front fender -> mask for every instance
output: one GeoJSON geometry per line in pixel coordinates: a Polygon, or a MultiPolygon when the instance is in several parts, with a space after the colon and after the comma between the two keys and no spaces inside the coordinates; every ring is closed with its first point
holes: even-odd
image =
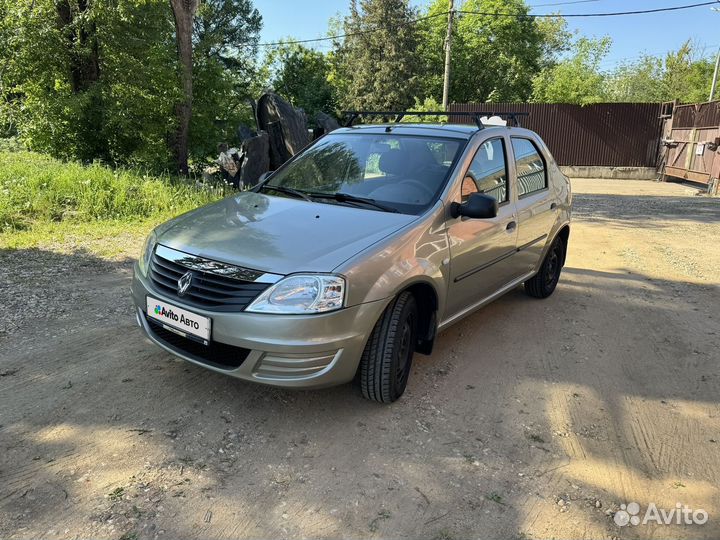
{"type": "Polygon", "coordinates": [[[438,301],[438,308],[441,313],[445,303],[449,268],[449,246],[444,217],[445,213],[442,201],[438,201],[431,211],[418,221],[366,249],[349,260],[337,267],[334,271],[345,276],[347,281],[347,305],[350,306],[394,297],[401,291],[414,284],[423,283],[433,287],[438,301]]]}

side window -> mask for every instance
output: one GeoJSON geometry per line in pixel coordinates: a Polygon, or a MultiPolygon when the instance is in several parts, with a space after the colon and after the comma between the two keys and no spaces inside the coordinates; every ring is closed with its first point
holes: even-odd
{"type": "Polygon", "coordinates": [[[517,174],[518,192],[519,197],[547,188],[547,175],[545,163],[538,148],[531,140],[522,138],[511,138],[515,161],[517,174]]]}
{"type": "Polygon", "coordinates": [[[471,163],[462,184],[462,199],[463,203],[474,192],[484,193],[495,197],[499,204],[508,200],[508,180],[505,148],[503,140],[499,138],[487,141],[480,146],[471,163]]]}

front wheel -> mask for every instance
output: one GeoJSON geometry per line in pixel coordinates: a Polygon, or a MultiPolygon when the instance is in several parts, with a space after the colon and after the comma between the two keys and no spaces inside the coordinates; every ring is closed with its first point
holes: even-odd
{"type": "Polygon", "coordinates": [[[557,285],[560,275],[563,263],[565,251],[565,244],[561,237],[557,237],[547,253],[537,274],[524,283],[525,290],[528,295],[538,298],[547,298],[553,293],[557,285]]]}
{"type": "Polygon", "coordinates": [[[407,384],[417,337],[418,308],[414,297],[410,292],[403,292],[386,309],[374,328],[363,352],[360,364],[359,374],[361,390],[364,398],[382,403],[390,403],[396,400],[403,394],[407,384]]]}

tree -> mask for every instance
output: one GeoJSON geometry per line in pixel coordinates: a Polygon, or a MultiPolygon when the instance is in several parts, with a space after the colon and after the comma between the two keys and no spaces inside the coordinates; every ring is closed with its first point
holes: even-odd
{"type": "MultiPolygon", "coordinates": [[[[93,3],[97,11],[98,37],[101,48],[101,76],[99,82],[102,99],[98,104],[97,114],[102,117],[102,128],[99,132],[86,134],[103,142],[107,149],[107,155],[90,155],[87,159],[100,159],[114,164],[135,166],[160,171],[176,170],[174,151],[170,148],[177,128],[176,104],[183,98],[178,81],[177,57],[173,15],[166,0],[117,0],[111,3],[93,3]]],[[[51,144],[56,148],[63,148],[62,140],[51,144]]]]}
{"type": "Polygon", "coordinates": [[[701,102],[708,99],[714,67],[714,63],[706,58],[698,58],[690,41],[682,45],[678,51],[667,55],[665,59],[665,67],[662,82],[666,100],[677,99],[684,102],[701,102]]]}
{"type": "Polygon", "coordinates": [[[607,76],[606,93],[608,100],[622,102],[656,102],[678,100],[682,102],[704,102],[708,97],[714,67],[711,59],[698,57],[691,42],[686,42],[678,50],[667,54],[664,58],[645,54],[635,62],[621,64],[607,76]]]}
{"type": "MultiPolygon", "coordinates": [[[[528,17],[529,9],[523,0],[465,0],[459,8],[459,13],[453,28],[450,97],[453,102],[524,101],[531,96],[533,75],[554,62],[555,55],[564,48],[568,38],[565,21],[560,16],[540,20],[528,17]],[[510,14],[516,16],[491,16],[492,13],[510,14]]],[[[423,68],[423,89],[425,97],[441,98],[444,63],[443,45],[446,33],[448,0],[434,0],[428,7],[419,23],[421,39],[419,50],[423,68]]]]}
{"type": "Polygon", "coordinates": [[[419,40],[418,30],[413,21],[418,15],[409,5],[408,0],[358,0],[351,0],[350,15],[343,20],[343,31],[347,35],[341,43],[337,43],[333,57],[334,67],[333,79],[339,90],[339,101],[344,108],[359,109],[405,109],[411,106],[420,89],[420,65],[417,55],[419,40]]]}
{"type": "Polygon", "coordinates": [[[325,54],[298,44],[291,44],[278,47],[269,54],[266,60],[271,72],[270,86],[279,94],[289,100],[294,106],[302,108],[312,119],[317,112],[333,112],[335,108],[335,89],[329,80],[331,69],[330,61],[325,54]]]}
{"type": "Polygon", "coordinates": [[[100,74],[99,49],[97,35],[97,26],[90,8],[88,0],[58,0],[55,4],[56,11],[65,43],[64,49],[68,51],[71,89],[75,94],[89,89],[99,80],[100,74]]]}
{"type": "MultiPolygon", "coordinates": [[[[176,149],[179,127],[178,105],[187,103],[186,87],[181,86],[175,16],[168,0],[115,0],[108,2],[77,0],[0,0],[0,127],[5,134],[15,135],[28,147],[64,158],[86,161],[99,160],[122,165],[138,165],[158,171],[179,170],[176,149]]],[[[261,20],[250,0],[203,0],[192,22],[192,96],[187,153],[190,160],[203,161],[218,142],[234,131],[241,118],[252,118],[250,107],[242,102],[251,94],[250,82],[255,76],[254,52],[261,20]]]]}
{"type": "Polygon", "coordinates": [[[533,89],[532,100],[536,102],[557,103],[587,104],[600,102],[604,100],[604,77],[599,68],[601,60],[607,55],[611,42],[610,38],[592,39],[582,37],[576,41],[572,55],[553,66],[543,69],[532,81],[533,89]]]}
{"type": "Polygon", "coordinates": [[[199,161],[216,154],[218,141],[233,142],[236,137],[236,130],[239,124],[254,124],[252,109],[249,104],[251,99],[256,99],[261,90],[256,59],[257,45],[263,18],[250,0],[202,0],[195,18],[193,36],[193,111],[190,127],[190,155],[199,161]]]}
{"type": "MultiPolygon", "coordinates": [[[[421,72],[421,86],[420,95],[438,102],[442,101],[444,66],[445,56],[444,47],[447,31],[447,11],[449,7],[449,0],[433,0],[424,11],[418,24],[419,36],[418,54],[421,72]]],[[[457,52],[462,49],[463,44],[457,30],[457,23],[453,32],[453,43],[452,50],[455,54],[451,58],[451,87],[450,95],[451,101],[459,101],[455,94],[456,88],[457,75],[455,71],[458,67],[457,52]]]]}
{"type": "Polygon", "coordinates": [[[523,0],[467,0],[463,6],[463,11],[486,13],[513,13],[516,17],[502,17],[467,15],[462,16],[457,25],[461,46],[458,57],[457,74],[454,85],[454,99],[462,101],[517,101],[527,99],[532,91],[532,74],[538,72],[543,66],[546,36],[534,18],[526,17],[529,9],[523,0]]]}
{"type": "Polygon", "coordinates": [[[172,106],[177,97],[176,56],[172,53],[174,38],[171,12],[165,0],[117,0],[113,3],[40,0],[0,0],[0,29],[6,24],[13,28],[7,48],[0,46],[0,57],[5,67],[2,76],[2,123],[28,147],[64,158],[87,161],[98,160],[163,168],[167,166],[167,139],[174,126],[172,106]]]}
{"type": "Polygon", "coordinates": [[[632,63],[623,63],[607,75],[605,83],[605,94],[608,101],[615,102],[657,102],[664,101],[665,94],[661,83],[663,76],[663,61],[659,58],[650,55],[646,55],[632,63]]]}
{"type": "Polygon", "coordinates": [[[174,142],[175,146],[176,168],[182,174],[188,174],[188,148],[190,124],[192,112],[193,82],[193,58],[192,35],[195,14],[199,4],[199,0],[170,0],[175,22],[177,49],[180,66],[180,77],[182,92],[182,98],[176,106],[176,112],[178,120],[178,124],[174,142]]]}

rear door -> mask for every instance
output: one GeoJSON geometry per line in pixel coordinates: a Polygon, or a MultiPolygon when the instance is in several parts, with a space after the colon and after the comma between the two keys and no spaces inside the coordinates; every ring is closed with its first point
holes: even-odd
{"type": "Polygon", "coordinates": [[[514,196],[511,190],[508,160],[508,139],[502,135],[484,140],[477,148],[472,160],[461,175],[462,181],[451,193],[450,200],[463,203],[472,192],[480,192],[496,197],[499,205],[498,216],[489,219],[449,218],[447,224],[451,256],[450,265],[451,271],[446,310],[446,319],[452,317],[489,296],[510,281],[515,260],[517,225],[514,196]]]}
{"type": "Polygon", "coordinates": [[[517,262],[520,273],[525,273],[536,267],[548,239],[548,235],[555,221],[559,210],[549,185],[547,160],[542,151],[539,142],[528,136],[510,136],[512,153],[513,171],[517,188],[518,254],[517,262]]]}

